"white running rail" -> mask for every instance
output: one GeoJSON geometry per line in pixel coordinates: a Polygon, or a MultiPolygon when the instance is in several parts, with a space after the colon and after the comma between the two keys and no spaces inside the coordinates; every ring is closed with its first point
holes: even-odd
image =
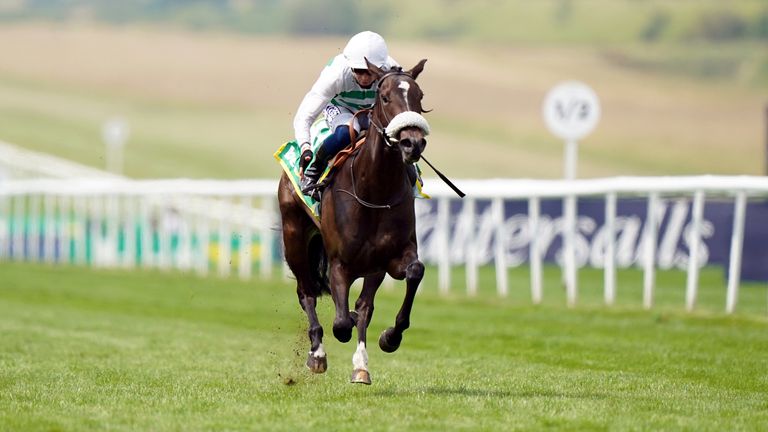
{"type": "MultiPolygon", "coordinates": [[[[455,181],[467,195],[457,225],[473,227],[477,224],[475,210],[476,200],[491,200],[491,211],[494,227],[494,264],[496,268],[497,294],[505,297],[508,292],[506,273],[507,265],[506,248],[499,246],[502,242],[496,240],[506,238],[503,209],[504,200],[528,200],[529,232],[540,233],[540,201],[545,198],[576,199],[583,197],[605,197],[605,226],[607,238],[614,239],[617,197],[642,197],[648,200],[648,220],[650,229],[645,230],[643,254],[643,304],[646,309],[652,307],[654,296],[657,241],[655,214],[661,197],[693,197],[693,208],[690,238],[694,239],[688,260],[685,308],[693,311],[697,299],[703,207],[707,198],[732,199],[734,208],[725,311],[731,314],[735,309],[738,297],[747,200],[752,199],[765,199],[768,195],[768,177],[744,176],[718,176],[706,175],[683,177],[621,177],[573,180],[516,180],[508,179],[455,181]]],[[[447,214],[449,201],[458,200],[453,191],[438,180],[426,182],[432,187],[425,191],[438,201],[434,236],[442,251],[437,253],[438,283],[441,292],[446,292],[451,285],[450,274],[451,260],[448,252],[466,247],[466,290],[471,295],[477,292],[477,235],[473,230],[465,244],[448,244],[450,227],[447,214]]],[[[529,255],[531,297],[535,304],[542,300],[542,252],[539,247],[539,235],[531,235],[529,255]]],[[[604,263],[604,298],[607,305],[614,304],[616,290],[616,259],[613,241],[607,241],[604,263]]],[[[578,289],[574,277],[564,277],[569,305],[576,304],[578,289]]],[[[575,263],[573,247],[568,248],[566,244],[564,263],[575,263]]],[[[566,274],[576,272],[576,268],[562,270],[566,274]]]]}
{"type": "MultiPolygon", "coordinates": [[[[101,179],[0,181],[0,259],[79,263],[100,266],[131,266],[189,269],[205,275],[212,269],[223,277],[235,272],[243,278],[251,278],[251,268],[257,265],[263,278],[270,276],[274,258],[280,258],[279,216],[276,209],[276,180],[219,181],[215,180],[151,180],[101,179]]],[[[466,289],[470,296],[478,291],[478,264],[477,235],[462,239],[462,244],[452,244],[449,213],[451,206],[461,205],[458,224],[473,230],[477,224],[475,206],[478,200],[490,200],[494,222],[492,237],[506,239],[504,200],[526,200],[528,204],[528,221],[531,232],[539,233],[541,200],[547,198],[605,197],[605,226],[612,238],[616,224],[616,202],[619,197],[641,197],[649,201],[648,217],[653,228],[656,223],[654,209],[664,197],[689,197],[693,199],[692,239],[701,239],[703,202],[711,197],[733,200],[733,232],[730,244],[730,266],[727,285],[726,312],[732,313],[737,305],[747,201],[768,197],[768,178],[745,176],[696,176],[692,177],[622,177],[580,180],[456,180],[456,184],[468,194],[461,202],[449,188],[436,179],[428,179],[425,191],[438,201],[433,236],[440,248],[433,261],[438,267],[439,292],[448,292],[451,288],[452,251],[465,247],[466,289]]],[[[643,250],[643,306],[649,309],[653,305],[657,235],[648,229],[643,250]]],[[[542,300],[542,252],[537,235],[532,237],[530,244],[531,296],[534,304],[542,300]]],[[[694,309],[698,291],[700,246],[694,241],[690,248],[685,304],[688,310],[694,309]]],[[[614,302],[616,290],[616,252],[608,241],[604,262],[604,300],[609,305],[614,302]]],[[[502,297],[508,294],[506,271],[509,264],[505,247],[498,246],[493,249],[497,293],[502,297]]],[[[568,304],[576,304],[578,293],[574,278],[568,288],[568,304]]],[[[422,213],[424,202],[417,199],[417,215],[422,213]]],[[[574,254],[571,247],[563,253],[574,254]]]]}

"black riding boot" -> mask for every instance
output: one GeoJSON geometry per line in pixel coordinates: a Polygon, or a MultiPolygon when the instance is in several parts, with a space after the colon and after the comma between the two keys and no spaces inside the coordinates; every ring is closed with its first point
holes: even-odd
{"type": "Polygon", "coordinates": [[[302,193],[311,197],[318,201],[320,197],[319,188],[317,182],[327,166],[328,162],[332,155],[325,150],[325,145],[321,145],[316,152],[313,160],[304,172],[301,184],[302,193]]]}

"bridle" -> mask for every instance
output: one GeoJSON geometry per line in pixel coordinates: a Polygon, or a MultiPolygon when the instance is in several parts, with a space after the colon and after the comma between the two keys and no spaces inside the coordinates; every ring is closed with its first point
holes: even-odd
{"type": "MultiPolygon", "coordinates": [[[[391,204],[377,204],[371,203],[362,199],[357,195],[354,171],[354,162],[358,152],[351,154],[350,172],[352,187],[352,192],[342,189],[338,189],[339,192],[343,192],[351,196],[362,206],[373,209],[390,209],[400,204],[404,199],[406,194],[411,192],[410,187],[404,188],[404,192],[391,204]]],[[[381,124],[377,124],[373,116],[373,110],[371,111],[369,122],[376,130],[382,138],[385,145],[390,148],[394,148],[398,141],[388,135],[385,129],[391,120],[382,107],[382,114],[387,125],[381,124]]],[[[386,78],[396,76],[406,76],[414,79],[410,74],[399,69],[385,73],[379,80],[379,89],[386,78]]],[[[376,103],[382,103],[381,94],[378,90],[376,103]]],[[[408,186],[408,178],[405,176],[406,186],[408,186]]]]}
{"type": "MultiPolygon", "coordinates": [[[[387,115],[382,104],[382,109],[381,111],[387,124],[378,125],[373,117],[373,109],[371,112],[370,123],[382,137],[385,145],[390,148],[393,148],[398,141],[388,135],[385,129],[391,120],[387,115]]],[[[379,80],[378,87],[380,88],[385,79],[395,76],[405,76],[413,79],[413,76],[408,73],[403,71],[400,69],[395,69],[397,70],[390,71],[384,74],[379,80]]],[[[377,90],[377,96],[376,103],[383,103],[381,93],[377,90]]]]}

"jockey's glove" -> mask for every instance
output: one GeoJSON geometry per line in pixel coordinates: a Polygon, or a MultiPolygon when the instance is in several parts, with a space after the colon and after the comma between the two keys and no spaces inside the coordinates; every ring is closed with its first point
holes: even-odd
{"type": "Polygon", "coordinates": [[[303,173],[309,165],[312,159],[313,155],[310,144],[307,142],[301,144],[301,151],[302,151],[299,162],[300,174],[303,175],[303,173]]]}

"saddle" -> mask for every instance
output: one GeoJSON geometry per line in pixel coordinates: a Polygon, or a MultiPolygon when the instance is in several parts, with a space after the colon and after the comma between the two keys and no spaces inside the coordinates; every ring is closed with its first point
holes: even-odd
{"type": "Polygon", "coordinates": [[[356,112],[346,126],[348,127],[350,136],[350,144],[336,154],[332,162],[321,176],[314,188],[321,193],[327,185],[335,172],[348,158],[364,144],[367,136],[367,129],[363,129],[358,136],[353,124],[357,118],[362,115],[368,115],[371,109],[364,109],[356,112]]]}
{"type": "MultiPolygon", "coordinates": [[[[291,182],[298,198],[304,203],[311,214],[318,220],[320,216],[320,205],[319,201],[302,193],[300,185],[301,181],[300,171],[301,169],[299,165],[301,150],[299,144],[294,140],[285,143],[279,147],[273,156],[281,166],[286,175],[291,182]]],[[[339,152],[320,177],[318,184],[321,188],[327,185],[329,180],[345,160],[364,144],[366,135],[365,131],[357,135],[351,122],[348,126],[350,128],[351,144],[339,152]]],[[[317,132],[321,134],[330,132],[326,125],[323,129],[320,122],[316,122],[317,132]]],[[[357,116],[368,111],[363,111],[355,114],[357,116]]],[[[320,138],[316,142],[321,142],[320,138]]]]}

